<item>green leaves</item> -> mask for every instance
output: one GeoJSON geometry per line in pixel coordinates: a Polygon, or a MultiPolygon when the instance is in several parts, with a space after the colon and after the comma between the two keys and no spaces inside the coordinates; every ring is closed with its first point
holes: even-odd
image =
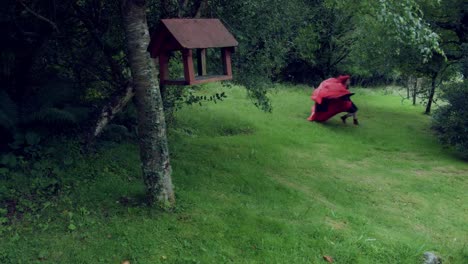
{"type": "Polygon", "coordinates": [[[300,28],[296,37],[294,40],[294,46],[298,57],[302,59],[311,63],[314,63],[316,59],[316,51],[320,48],[319,41],[319,33],[316,27],[312,24],[311,24],[304,27],[300,28]]]}
{"type": "Polygon", "coordinates": [[[73,231],[74,231],[78,228],[73,224],[71,222],[68,226],[68,230],[73,231]]]}
{"type": "Polygon", "coordinates": [[[16,167],[17,163],[17,159],[15,155],[11,153],[7,153],[0,156],[0,165],[3,165],[7,167],[12,168],[16,167]]]}
{"type": "Polygon", "coordinates": [[[29,131],[25,134],[25,140],[28,145],[35,145],[39,144],[40,140],[41,140],[41,136],[35,132],[29,131]]]}
{"type": "Polygon", "coordinates": [[[16,104],[9,96],[5,91],[1,90],[0,91],[0,128],[2,127],[7,129],[8,130],[13,130],[18,122],[18,108],[16,104]]]}
{"type": "Polygon", "coordinates": [[[463,83],[451,83],[445,88],[445,92],[443,97],[448,103],[435,111],[433,121],[433,128],[436,132],[441,142],[454,147],[463,158],[468,158],[468,106],[466,102],[468,101],[468,81],[465,80],[463,83]]]}

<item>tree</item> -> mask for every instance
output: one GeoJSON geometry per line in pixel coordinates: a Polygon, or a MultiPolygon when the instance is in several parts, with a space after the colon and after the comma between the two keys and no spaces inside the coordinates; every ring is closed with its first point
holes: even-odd
{"type": "Polygon", "coordinates": [[[234,0],[212,0],[208,9],[209,15],[221,18],[223,22],[240,43],[233,60],[234,82],[245,86],[249,95],[255,100],[255,105],[264,110],[271,110],[271,105],[266,96],[273,80],[277,80],[288,58],[292,45],[292,41],[296,34],[297,30],[302,24],[303,17],[307,11],[303,0],[282,1],[278,0],[260,0],[256,1],[234,0]]]}
{"type": "Polygon", "coordinates": [[[447,104],[437,109],[434,115],[432,127],[438,136],[439,140],[443,143],[454,147],[464,158],[468,158],[468,104],[466,103],[468,99],[468,81],[466,80],[463,82],[453,82],[446,86],[442,97],[446,100],[447,104]]]}
{"type": "MultiPolygon", "coordinates": [[[[292,50],[289,68],[285,71],[292,71],[291,74],[294,74],[294,65],[301,62],[307,66],[302,68],[307,70],[307,78],[318,78],[322,80],[339,73],[339,65],[349,54],[353,45],[356,40],[353,34],[355,27],[352,14],[337,7],[336,3],[329,4],[325,1],[309,1],[307,3],[308,10],[304,16],[303,27],[299,28],[297,34],[293,41],[294,45],[292,50]]],[[[295,76],[305,81],[303,76],[295,76]]]]}
{"type": "Polygon", "coordinates": [[[140,154],[142,165],[143,176],[147,189],[148,198],[150,203],[155,201],[163,205],[173,205],[175,201],[171,177],[171,167],[169,157],[168,144],[166,134],[166,128],[163,105],[159,88],[159,83],[155,66],[147,51],[147,47],[149,43],[149,35],[146,17],[146,1],[142,0],[122,0],[122,14],[127,46],[127,53],[132,76],[136,102],[138,113],[138,127],[140,150],[140,154]]]}
{"type": "Polygon", "coordinates": [[[466,49],[468,42],[468,3],[463,0],[443,0],[439,8],[435,8],[431,5],[426,5],[425,9],[427,16],[427,20],[435,32],[442,37],[440,47],[444,51],[445,61],[435,55],[428,64],[429,69],[432,82],[425,113],[428,114],[431,112],[431,107],[434,97],[436,89],[436,79],[441,78],[449,79],[454,74],[464,71],[464,62],[468,57],[468,53],[466,49]]]}

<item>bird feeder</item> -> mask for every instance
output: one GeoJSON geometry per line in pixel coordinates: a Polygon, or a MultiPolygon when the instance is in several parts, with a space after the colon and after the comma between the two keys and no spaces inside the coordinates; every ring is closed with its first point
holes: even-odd
{"type": "Polygon", "coordinates": [[[237,41],[218,19],[162,19],[156,30],[152,35],[148,50],[152,58],[159,58],[159,73],[160,83],[168,85],[190,85],[232,79],[231,55],[234,51],[234,47],[238,45],[237,41]],[[221,48],[221,59],[223,67],[223,75],[207,75],[206,64],[206,52],[208,48],[221,48]],[[169,80],[169,60],[173,51],[181,51],[184,70],[184,79],[169,80]],[[193,61],[194,53],[196,49],[197,67],[197,74],[196,76],[193,61]]]}

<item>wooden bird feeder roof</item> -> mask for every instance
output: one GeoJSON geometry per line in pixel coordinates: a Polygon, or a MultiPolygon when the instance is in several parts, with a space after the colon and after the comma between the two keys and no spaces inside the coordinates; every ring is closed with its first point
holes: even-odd
{"type": "Polygon", "coordinates": [[[238,45],[238,43],[232,35],[224,26],[219,19],[162,19],[158,28],[152,35],[148,50],[153,58],[156,58],[161,52],[188,49],[215,48],[230,47],[234,47],[238,45]]]}
{"type": "Polygon", "coordinates": [[[177,84],[182,85],[195,84],[207,82],[232,79],[231,60],[231,54],[238,43],[232,35],[224,26],[219,19],[162,19],[155,32],[151,36],[151,40],[149,44],[148,49],[152,58],[159,57],[160,71],[160,82],[163,84],[177,84]],[[206,61],[205,57],[207,48],[221,48],[224,71],[224,75],[210,76],[206,76],[206,61]],[[173,51],[182,51],[184,66],[184,80],[168,80],[169,75],[168,70],[169,53],[173,51]],[[197,49],[198,71],[198,76],[195,76],[193,66],[192,49],[197,49]]]}

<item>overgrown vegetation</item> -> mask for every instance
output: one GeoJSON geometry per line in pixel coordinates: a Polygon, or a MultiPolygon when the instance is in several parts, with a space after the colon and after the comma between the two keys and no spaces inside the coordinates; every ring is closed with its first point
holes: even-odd
{"type": "Polygon", "coordinates": [[[464,158],[468,158],[468,81],[448,84],[444,91],[443,98],[448,103],[437,109],[437,110],[434,116],[434,120],[433,127],[442,143],[453,146],[464,158]]]}
{"type": "MultiPolygon", "coordinates": [[[[340,0],[296,0],[290,1],[266,0],[251,2],[242,0],[188,1],[150,0],[148,4],[148,22],[151,29],[156,27],[160,18],[175,17],[195,17],[219,18],[239,41],[239,46],[233,58],[234,82],[245,85],[256,106],[264,110],[272,111],[267,95],[273,82],[292,82],[316,85],[325,78],[344,72],[353,75],[355,83],[362,85],[382,85],[390,83],[406,83],[407,77],[429,78],[419,95],[425,97],[421,102],[428,105],[428,113],[439,83],[449,80],[455,75],[466,72],[462,62],[466,60],[467,28],[461,25],[466,24],[467,5],[462,0],[426,1],[414,0],[395,3],[374,1],[362,1],[358,4],[340,0]]],[[[0,96],[2,101],[11,100],[15,107],[0,113],[0,125],[4,143],[14,143],[18,125],[28,132],[30,123],[48,121],[60,124],[45,132],[56,135],[57,128],[73,127],[83,135],[89,134],[101,110],[120,99],[131,84],[118,2],[92,0],[60,2],[52,1],[8,1],[2,2],[0,25],[8,32],[1,46],[0,96]],[[52,103],[41,99],[51,98],[52,103]]],[[[205,98],[192,97],[188,89],[169,87],[162,90],[165,106],[169,117],[181,102],[195,103],[205,98]]],[[[173,54],[171,72],[182,72],[177,53],[173,54]]],[[[219,59],[209,54],[208,60],[219,59]]]]}

